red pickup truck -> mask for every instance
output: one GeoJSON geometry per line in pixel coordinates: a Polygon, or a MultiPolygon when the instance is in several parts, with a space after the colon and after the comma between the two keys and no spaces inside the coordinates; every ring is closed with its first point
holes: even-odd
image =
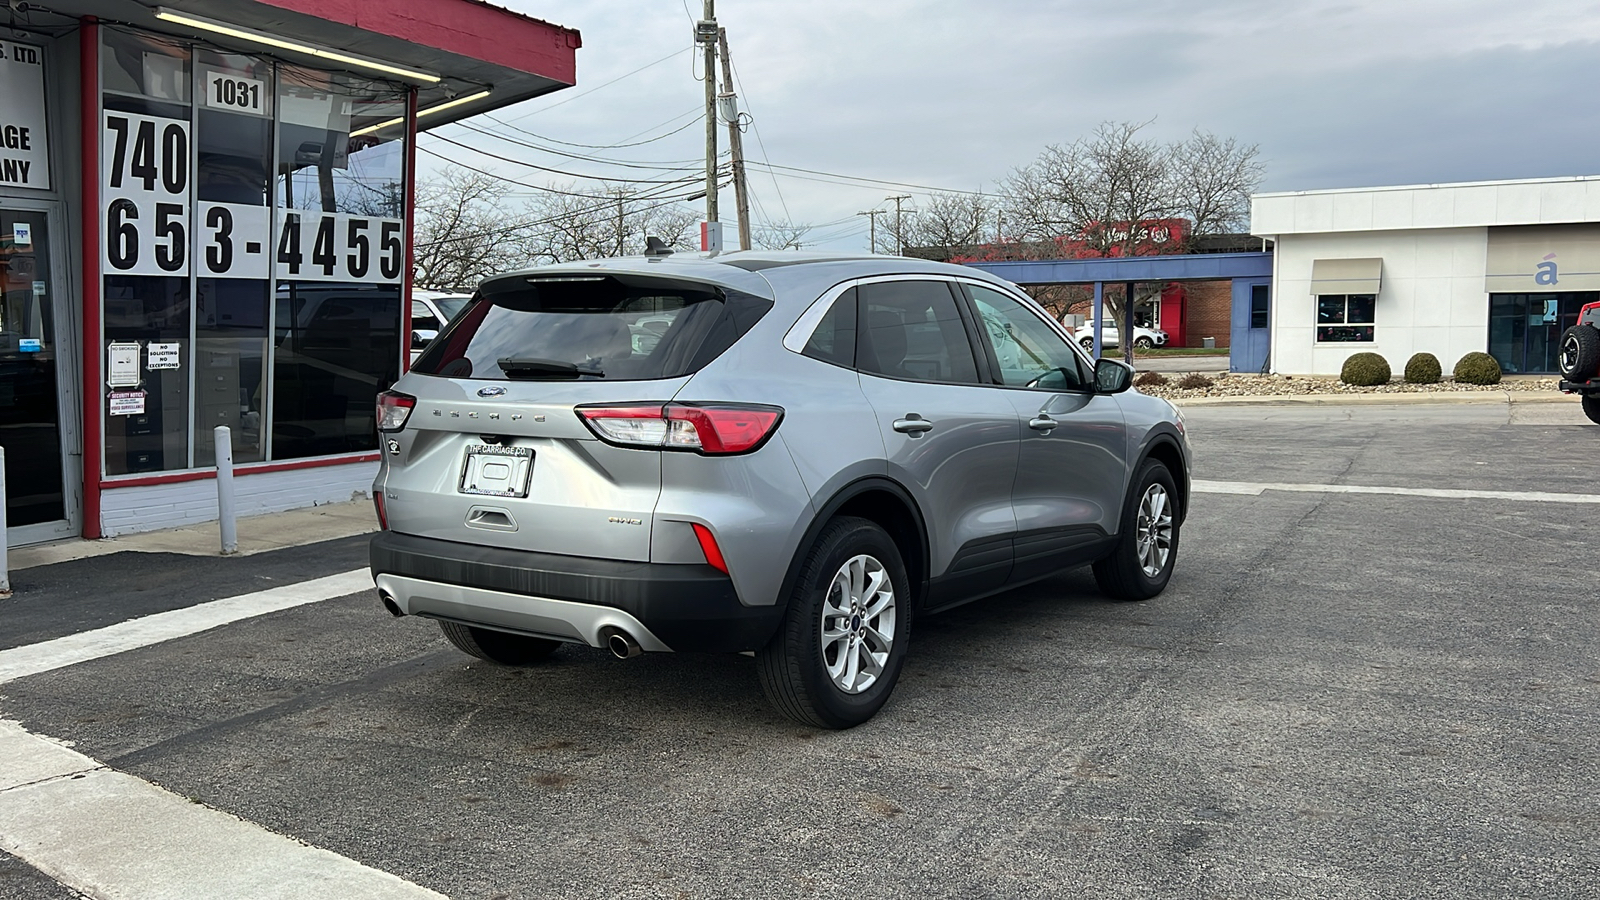
{"type": "Polygon", "coordinates": [[[1580,312],[1578,323],[1566,330],[1562,335],[1559,348],[1558,363],[1562,378],[1559,387],[1564,392],[1580,395],[1585,413],[1591,421],[1600,424],[1600,302],[1585,305],[1580,312]]]}

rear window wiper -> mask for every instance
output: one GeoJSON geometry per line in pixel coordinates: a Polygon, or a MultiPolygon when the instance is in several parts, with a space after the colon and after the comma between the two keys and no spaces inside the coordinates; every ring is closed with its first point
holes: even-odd
{"type": "Polygon", "coordinates": [[[529,378],[550,377],[575,379],[582,375],[603,376],[604,372],[597,363],[589,362],[580,367],[577,363],[540,358],[528,358],[509,357],[497,359],[497,365],[508,378],[529,378]]]}

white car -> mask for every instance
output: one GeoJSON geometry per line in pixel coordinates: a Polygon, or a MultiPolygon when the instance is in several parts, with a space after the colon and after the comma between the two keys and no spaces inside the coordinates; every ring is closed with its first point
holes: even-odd
{"type": "MultiPolygon", "coordinates": [[[[1133,346],[1137,350],[1148,349],[1165,346],[1170,338],[1163,330],[1135,326],[1133,346]]],[[[1091,321],[1075,329],[1074,336],[1081,345],[1092,352],[1094,327],[1091,321]]],[[[1103,328],[1101,339],[1103,348],[1115,348],[1119,346],[1118,329],[1108,322],[1103,328]]]]}
{"type": "Polygon", "coordinates": [[[421,290],[413,290],[411,316],[410,358],[413,363],[427,345],[443,328],[471,299],[470,295],[461,295],[421,290]]]}

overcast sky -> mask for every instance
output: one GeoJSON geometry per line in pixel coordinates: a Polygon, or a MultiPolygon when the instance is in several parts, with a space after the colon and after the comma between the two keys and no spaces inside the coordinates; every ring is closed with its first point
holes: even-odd
{"type": "MultiPolygon", "coordinates": [[[[1599,1],[1513,0],[1152,0],[1122,4],[1083,0],[805,0],[718,0],[716,15],[729,34],[744,108],[755,118],[745,149],[751,159],[851,176],[966,190],[989,190],[1051,143],[1068,143],[1106,120],[1151,121],[1149,135],[1172,140],[1198,128],[1259,145],[1269,191],[1600,173],[1599,1]]],[[[502,0],[515,10],[581,31],[577,86],[494,115],[550,139],[603,146],[651,137],[688,122],[704,99],[688,50],[701,0],[621,0],[502,0]],[[665,62],[626,74],[678,51],[665,62]]],[[[820,245],[866,249],[866,218],[853,216],[904,190],[751,175],[757,218],[819,225],[809,239],[820,245]]],[[[668,138],[631,149],[581,151],[616,158],[690,165],[703,151],[703,126],[694,125],[668,138]]],[[[501,146],[497,152],[573,172],[660,177],[650,170],[628,170],[549,157],[525,148],[501,146]]],[[[434,149],[510,177],[542,184],[558,178],[435,144],[434,149]]],[[[722,219],[732,223],[732,191],[725,190],[722,219]]]]}

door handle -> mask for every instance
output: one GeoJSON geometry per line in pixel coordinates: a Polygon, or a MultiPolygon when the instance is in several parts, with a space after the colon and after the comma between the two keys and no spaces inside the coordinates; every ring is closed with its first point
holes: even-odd
{"type": "Polygon", "coordinates": [[[892,427],[894,431],[915,436],[932,430],[934,426],[932,422],[922,418],[918,413],[907,413],[905,417],[894,421],[892,427]]]}
{"type": "Polygon", "coordinates": [[[1038,431],[1047,433],[1057,427],[1060,423],[1045,413],[1041,412],[1038,416],[1029,420],[1028,424],[1031,429],[1038,431]]]}

